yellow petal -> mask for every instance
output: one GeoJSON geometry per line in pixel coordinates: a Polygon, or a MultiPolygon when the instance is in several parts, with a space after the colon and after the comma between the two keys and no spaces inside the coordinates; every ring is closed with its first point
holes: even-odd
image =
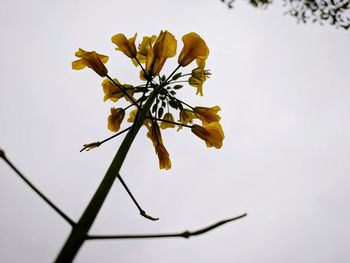
{"type": "Polygon", "coordinates": [[[209,147],[214,147],[218,149],[219,149],[223,146],[224,133],[220,124],[216,122],[212,122],[206,126],[200,126],[195,124],[193,125],[191,130],[195,135],[204,140],[208,148],[209,147]]]}
{"type": "Polygon", "coordinates": [[[136,108],[137,109],[133,109],[129,114],[129,118],[126,120],[129,122],[134,122],[138,109],[136,108]]]}
{"type": "Polygon", "coordinates": [[[197,90],[196,94],[201,94],[199,95],[203,96],[203,92],[202,88],[203,84],[206,80],[211,74],[209,70],[205,70],[202,68],[198,67],[194,69],[193,68],[191,75],[191,76],[189,79],[189,84],[197,88],[197,90]]]}
{"type": "Polygon", "coordinates": [[[184,46],[179,56],[178,61],[179,64],[184,67],[191,63],[194,60],[198,58],[202,59],[202,60],[207,58],[209,54],[209,50],[204,40],[197,34],[193,32],[192,32],[183,36],[182,40],[184,44],[184,46]]]}
{"type": "Polygon", "coordinates": [[[142,64],[146,63],[147,57],[147,55],[150,49],[152,49],[152,46],[158,36],[155,35],[150,36],[152,37],[144,36],[142,41],[139,45],[137,54],[136,56],[137,60],[135,59],[133,59],[133,62],[135,66],[139,66],[138,65],[137,59],[141,64],[142,64]]]}
{"type": "Polygon", "coordinates": [[[127,39],[125,35],[120,33],[121,34],[117,34],[112,37],[112,42],[118,46],[116,49],[121,51],[127,56],[131,58],[133,58],[135,57],[137,53],[136,50],[135,41],[137,34],[134,35],[134,37],[127,39]]]}
{"type": "Polygon", "coordinates": [[[162,129],[171,128],[175,128],[175,124],[171,122],[174,122],[174,119],[172,114],[170,113],[166,113],[163,118],[164,121],[161,122],[160,127],[162,129]],[[171,121],[169,122],[165,122],[167,121],[171,121]]]}
{"type": "MultiPolygon", "coordinates": [[[[179,122],[183,124],[187,124],[192,123],[193,119],[197,118],[193,111],[186,109],[182,109],[179,114],[179,122]]],[[[178,132],[182,127],[180,124],[178,127],[178,132]]]]}
{"type": "Polygon", "coordinates": [[[203,125],[206,125],[213,122],[219,122],[221,118],[221,117],[216,113],[222,109],[219,106],[215,106],[210,108],[206,107],[195,107],[193,111],[194,111],[197,117],[197,118],[201,120],[203,125]]]}
{"type": "Polygon", "coordinates": [[[146,71],[149,76],[155,76],[159,74],[163,66],[167,59],[176,55],[177,42],[175,38],[172,34],[167,31],[161,31],[152,49],[147,52],[146,65],[146,71]]]}
{"type": "Polygon", "coordinates": [[[116,108],[111,108],[111,113],[108,118],[108,129],[114,132],[115,132],[119,131],[120,127],[121,124],[124,118],[125,114],[125,113],[124,109],[120,108],[114,109],[116,108]]]}
{"type": "Polygon", "coordinates": [[[79,70],[80,70],[86,67],[86,64],[83,59],[78,59],[80,60],[73,61],[72,64],[72,69],[79,70]]]}
{"type": "Polygon", "coordinates": [[[108,71],[104,64],[105,62],[106,64],[108,60],[108,56],[103,55],[99,54],[94,51],[89,52],[79,48],[79,50],[74,54],[81,59],[72,62],[72,68],[78,70],[80,70],[86,67],[88,67],[95,71],[96,73],[102,77],[104,77],[107,75],[108,71]]]}

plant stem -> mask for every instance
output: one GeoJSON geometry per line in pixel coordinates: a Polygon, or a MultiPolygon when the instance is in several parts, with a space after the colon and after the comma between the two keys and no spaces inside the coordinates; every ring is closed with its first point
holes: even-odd
{"type": "Polygon", "coordinates": [[[160,86],[151,93],[134,124],[134,128],[130,129],[119,148],[106,173],[102,181],[80,219],[73,228],[67,240],[59,254],[55,262],[71,262],[74,258],[80,248],[87,238],[90,229],[96,217],[106,198],[111,187],[119,173],[120,169],[131,146],[133,141],[144,122],[147,114],[159,90],[163,86],[160,86]]]}

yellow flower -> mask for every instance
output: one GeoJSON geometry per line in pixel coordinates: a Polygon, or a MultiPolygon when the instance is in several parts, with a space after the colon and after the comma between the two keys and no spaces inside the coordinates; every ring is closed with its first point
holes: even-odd
{"type": "Polygon", "coordinates": [[[193,70],[192,71],[191,76],[189,79],[189,84],[192,86],[196,87],[197,89],[196,95],[199,94],[202,96],[203,96],[203,91],[202,87],[204,82],[206,81],[208,75],[209,77],[210,73],[210,72],[199,67],[198,67],[193,70]]]}
{"type": "Polygon", "coordinates": [[[108,117],[108,129],[114,132],[117,132],[120,128],[120,126],[124,118],[125,114],[125,113],[124,109],[120,108],[114,109],[116,108],[111,108],[111,113],[108,117]]]}
{"type": "Polygon", "coordinates": [[[89,52],[79,48],[79,49],[75,54],[76,57],[81,58],[78,60],[76,60],[72,62],[72,68],[76,70],[80,70],[86,67],[88,67],[95,71],[96,73],[102,77],[104,77],[107,75],[108,71],[104,64],[108,61],[109,57],[104,55],[99,54],[94,51],[89,52]]]}
{"type": "Polygon", "coordinates": [[[134,37],[127,39],[125,35],[120,33],[121,34],[117,34],[112,37],[112,42],[118,46],[116,49],[117,50],[121,51],[127,56],[134,59],[137,53],[135,43],[136,38],[137,34],[134,35],[134,37]]]}
{"type": "Polygon", "coordinates": [[[202,139],[206,142],[207,147],[214,147],[218,149],[222,147],[222,143],[224,138],[224,133],[220,124],[216,122],[213,122],[203,127],[195,124],[192,126],[191,131],[197,136],[202,139]]]}
{"type": "Polygon", "coordinates": [[[127,122],[132,122],[132,124],[135,120],[135,119],[138,109],[136,108],[137,109],[133,109],[129,114],[129,118],[128,116],[127,122]]]}
{"type": "MultiPolygon", "coordinates": [[[[104,97],[104,101],[108,100],[109,99],[114,102],[116,102],[121,98],[125,96],[125,99],[130,102],[130,100],[124,93],[121,89],[109,80],[107,79],[105,79],[102,83],[103,90],[105,95],[104,97]]],[[[126,84],[122,85],[117,79],[114,79],[115,82],[119,84],[130,97],[132,97],[134,93],[134,91],[133,86],[126,84]]]]}
{"type": "Polygon", "coordinates": [[[205,68],[206,61],[207,57],[198,57],[196,60],[197,67],[203,69],[205,68]]]}
{"type": "Polygon", "coordinates": [[[163,118],[163,120],[166,120],[162,122],[161,121],[160,128],[162,129],[171,128],[175,128],[175,124],[171,122],[174,122],[174,119],[172,114],[170,113],[166,113],[163,118]],[[170,122],[165,122],[166,121],[170,121],[170,122]]]}
{"type": "Polygon", "coordinates": [[[159,74],[167,58],[172,57],[176,55],[177,42],[175,38],[172,34],[167,31],[161,31],[155,42],[155,43],[152,49],[148,50],[147,54],[146,65],[146,71],[149,76],[155,76],[159,74]]]}
{"type": "Polygon", "coordinates": [[[142,64],[146,63],[147,55],[152,46],[155,41],[157,37],[156,35],[152,35],[151,37],[144,36],[142,41],[139,45],[138,47],[138,51],[136,56],[137,60],[136,59],[133,59],[133,62],[135,66],[138,66],[137,59],[142,64]]]}
{"type": "Polygon", "coordinates": [[[194,110],[193,110],[197,117],[201,120],[203,125],[206,125],[213,122],[219,122],[221,118],[221,117],[216,113],[222,109],[218,106],[215,106],[211,108],[205,107],[195,107],[194,110]]]}
{"type": "Polygon", "coordinates": [[[182,39],[184,46],[179,56],[178,61],[179,64],[184,67],[191,63],[192,61],[196,59],[204,60],[208,57],[209,53],[209,50],[204,40],[197,34],[193,32],[183,35],[182,39]]]}
{"type": "Polygon", "coordinates": [[[147,137],[151,139],[152,142],[159,160],[159,163],[160,169],[165,169],[167,170],[171,168],[171,161],[169,157],[169,154],[166,149],[163,143],[161,133],[159,127],[157,123],[152,123],[152,124],[147,134],[147,137]]]}
{"type": "MultiPolygon", "coordinates": [[[[196,118],[196,116],[193,111],[186,109],[182,109],[179,114],[179,122],[186,125],[193,122],[191,121],[196,118]]],[[[178,127],[178,132],[182,127],[180,124],[178,127]]]]}
{"type": "MultiPolygon", "coordinates": [[[[138,109],[136,108],[137,109],[133,109],[129,114],[129,118],[128,116],[127,122],[132,122],[132,124],[135,120],[135,119],[138,109]]],[[[147,118],[144,122],[144,124],[149,130],[150,128],[151,125],[150,124],[151,121],[148,119],[147,118]]]]}

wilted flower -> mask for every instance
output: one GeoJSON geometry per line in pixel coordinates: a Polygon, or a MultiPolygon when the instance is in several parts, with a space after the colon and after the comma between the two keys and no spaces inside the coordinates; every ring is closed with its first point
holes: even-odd
{"type": "Polygon", "coordinates": [[[85,144],[83,145],[83,149],[80,150],[80,152],[86,150],[84,151],[88,151],[92,149],[96,148],[100,146],[100,142],[93,142],[91,143],[85,144]]]}
{"type": "Polygon", "coordinates": [[[153,122],[147,134],[147,137],[150,138],[154,146],[155,146],[160,143],[162,144],[163,143],[161,134],[159,126],[156,122],[153,122]]]}
{"type": "Polygon", "coordinates": [[[147,137],[150,138],[152,142],[159,160],[159,163],[160,169],[165,169],[167,170],[171,168],[171,161],[169,157],[169,154],[166,149],[163,143],[161,133],[158,125],[155,121],[149,129],[148,134],[147,132],[147,137]]]}
{"type": "Polygon", "coordinates": [[[171,162],[168,151],[166,149],[163,144],[158,144],[156,147],[156,152],[158,156],[159,161],[159,165],[160,169],[162,169],[169,170],[171,167],[171,162]]]}
{"type": "Polygon", "coordinates": [[[72,62],[72,68],[76,70],[80,70],[86,67],[93,69],[96,73],[102,77],[104,77],[107,75],[108,71],[104,64],[108,61],[109,57],[104,55],[99,54],[94,51],[89,52],[79,48],[79,50],[74,55],[81,59],[72,62]]]}

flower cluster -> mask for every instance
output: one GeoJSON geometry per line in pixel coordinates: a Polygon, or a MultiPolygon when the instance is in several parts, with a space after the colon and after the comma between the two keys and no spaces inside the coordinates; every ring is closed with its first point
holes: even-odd
{"type": "MultiPolygon", "coordinates": [[[[204,68],[209,54],[209,50],[205,42],[198,34],[191,32],[182,37],[183,47],[178,57],[178,65],[168,77],[160,74],[167,59],[175,56],[177,49],[177,40],[169,31],[161,31],[159,35],[145,36],[137,48],[135,43],[137,35],[128,38],[123,34],[117,34],[112,37],[112,41],[116,46],[116,50],[120,51],[130,58],[132,63],[140,69],[140,78],[143,84],[137,85],[123,84],[108,75],[108,71],[104,64],[108,61],[108,57],[97,53],[94,51],[90,52],[80,49],[74,54],[80,59],[72,62],[72,68],[78,70],[88,67],[95,71],[100,76],[105,78],[102,83],[105,101],[109,100],[116,103],[122,98],[131,104],[126,107],[111,108],[108,118],[108,129],[114,132],[118,132],[125,117],[127,109],[134,107],[130,112],[127,121],[135,124],[138,120],[139,113],[152,94],[156,93],[149,111],[143,124],[148,130],[147,137],[151,140],[159,160],[160,169],[171,169],[171,163],[169,154],[163,143],[161,130],[172,128],[179,130],[184,127],[188,128],[197,136],[205,141],[207,147],[221,148],[224,137],[223,131],[219,122],[221,118],[218,114],[220,106],[208,107],[193,107],[176,96],[185,82],[197,89],[196,94],[203,96],[203,84],[210,75],[210,71],[204,68]],[[178,71],[195,61],[196,65],[192,72],[184,73],[178,71]],[[177,122],[174,117],[175,112],[179,113],[177,122]],[[200,121],[201,125],[192,123],[196,120],[200,121]]],[[[86,150],[100,146],[100,142],[85,145],[86,150]]],[[[124,130],[132,129],[133,125],[124,130]]]]}

